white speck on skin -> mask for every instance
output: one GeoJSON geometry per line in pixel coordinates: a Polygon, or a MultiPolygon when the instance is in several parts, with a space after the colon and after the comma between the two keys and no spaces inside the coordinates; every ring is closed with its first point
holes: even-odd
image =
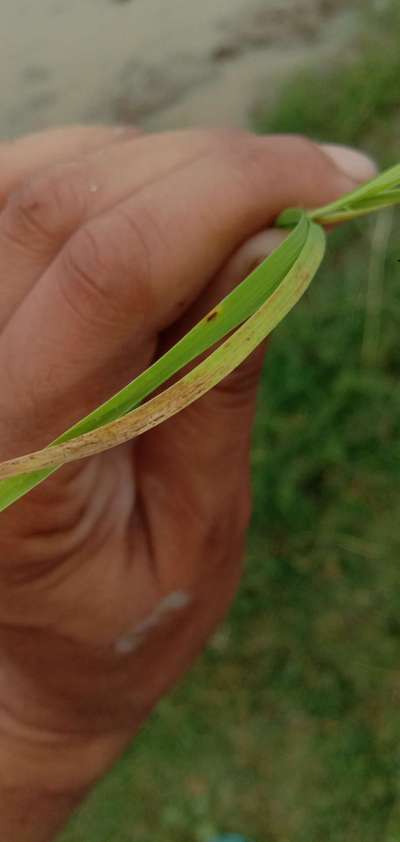
{"type": "Polygon", "coordinates": [[[182,610],[190,603],[191,599],[189,595],[182,591],[177,591],[169,594],[161,600],[152,613],[144,620],[135,627],[133,631],[118,639],[115,644],[115,651],[117,655],[128,655],[135,651],[140,645],[146,637],[146,633],[160,625],[165,616],[172,612],[182,610]]]}
{"type": "Polygon", "coordinates": [[[118,655],[126,655],[130,654],[137,648],[138,642],[136,638],[132,635],[124,638],[120,638],[115,645],[115,650],[118,655]]]}
{"type": "Polygon", "coordinates": [[[98,192],[99,188],[99,186],[95,184],[91,184],[89,187],[89,191],[90,193],[94,193],[98,192]]]}

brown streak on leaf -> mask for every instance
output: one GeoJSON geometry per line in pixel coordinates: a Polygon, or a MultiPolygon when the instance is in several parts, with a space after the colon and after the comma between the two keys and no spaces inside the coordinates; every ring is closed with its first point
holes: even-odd
{"type": "Polygon", "coordinates": [[[206,320],[208,322],[214,321],[217,317],[219,313],[216,309],[212,311],[207,315],[206,320]]]}

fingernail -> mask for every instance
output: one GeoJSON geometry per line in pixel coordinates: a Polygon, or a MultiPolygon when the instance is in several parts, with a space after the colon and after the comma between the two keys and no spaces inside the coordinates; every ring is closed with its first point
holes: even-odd
{"type": "Polygon", "coordinates": [[[339,171],[356,182],[364,182],[376,176],[378,170],[374,161],[367,155],[359,151],[347,146],[332,144],[321,144],[321,148],[324,152],[333,162],[339,171]]]}

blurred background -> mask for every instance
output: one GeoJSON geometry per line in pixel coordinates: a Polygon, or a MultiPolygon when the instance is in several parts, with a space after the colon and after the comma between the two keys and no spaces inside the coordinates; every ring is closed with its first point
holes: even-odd
{"type": "MultiPolygon", "coordinates": [[[[400,842],[400,215],[390,211],[371,221],[354,223],[331,234],[328,259],[305,299],[273,335],[263,380],[253,447],[254,511],[243,584],[230,614],[187,679],[161,704],[127,756],[100,786],[63,837],[63,842],[203,842],[221,833],[238,833],[255,842],[400,842]]],[[[123,0],[2,0],[0,44],[0,138],[66,121],[134,122],[150,130],[202,124],[231,124],[266,131],[302,132],[320,140],[361,145],[383,165],[400,160],[400,0],[123,0]]]]}

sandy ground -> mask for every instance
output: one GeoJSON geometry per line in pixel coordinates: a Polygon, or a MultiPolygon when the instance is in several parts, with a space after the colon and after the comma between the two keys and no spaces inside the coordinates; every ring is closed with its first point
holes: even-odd
{"type": "Polygon", "coordinates": [[[247,124],[250,110],[273,96],[279,82],[295,67],[321,56],[331,57],[350,43],[357,25],[358,0],[189,0],[0,0],[0,137],[7,137],[49,125],[81,121],[134,122],[151,129],[202,124],[247,124]]]}

